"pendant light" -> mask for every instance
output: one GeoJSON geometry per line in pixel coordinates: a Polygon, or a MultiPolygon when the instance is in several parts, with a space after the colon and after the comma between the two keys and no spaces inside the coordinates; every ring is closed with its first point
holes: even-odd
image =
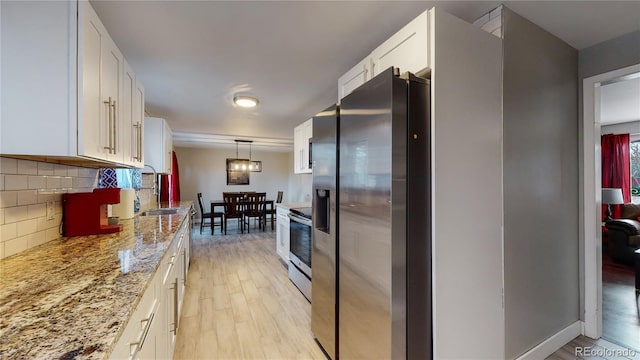
{"type": "Polygon", "coordinates": [[[236,144],[236,159],[227,159],[227,170],[230,171],[255,172],[262,172],[262,165],[261,161],[252,161],[251,156],[251,147],[252,141],[248,140],[235,140],[236,144]],[[249,143],[249,159],[240,159],[238,156],[238,143],[249,143]]]}

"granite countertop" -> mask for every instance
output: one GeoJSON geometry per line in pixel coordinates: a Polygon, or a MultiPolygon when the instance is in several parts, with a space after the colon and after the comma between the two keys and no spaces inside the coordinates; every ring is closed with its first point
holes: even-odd
{"type": "Polygon", "coordinates": [[[177,214],[157,216],[138,216],[129,220],[122,220],[123,231],[113,234],[71,237],[58,239],[10,257],[0,260],[0,359],[42,358],[71,359],[99,359],[108,357],[121,334],[179,227],[188,215],[192,201],[170,204],[180,208],[177,214]]]}

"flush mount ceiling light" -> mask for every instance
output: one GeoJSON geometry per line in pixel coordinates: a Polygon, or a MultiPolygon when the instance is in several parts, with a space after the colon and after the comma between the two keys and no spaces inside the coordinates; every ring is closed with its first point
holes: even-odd
{"type": "Polygon", "coordinates": [[[249,108],[257,106],[259,102],[259,100],[255,97],[250,96],[246,95],[235,95],[233,99],[234,104],[239,105],[237,106],[249,108]]]}

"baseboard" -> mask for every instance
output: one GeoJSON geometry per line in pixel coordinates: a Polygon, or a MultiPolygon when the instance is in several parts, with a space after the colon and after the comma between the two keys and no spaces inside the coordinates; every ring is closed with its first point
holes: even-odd
{"type": "Polygon", "coordinates": [[[566,344],[581,334],[582,322],[577,321],[547,339],[516,359],[521,360],[534,360],[545,359],[566,344]]]}

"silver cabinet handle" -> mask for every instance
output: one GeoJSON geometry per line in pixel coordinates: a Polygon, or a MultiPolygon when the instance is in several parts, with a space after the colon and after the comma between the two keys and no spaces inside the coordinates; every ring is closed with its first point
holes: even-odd
{"type": "Polygon", "coordinates": [[[132,154],[131,158],[134,160],[138,161],[138,144],[137,146],[138,138],[138,123],[132,125],[135,135],[135,154],[132,154]]]}
{"type": "Polygon", "coordinates": [[[141,323],[146,323],[144,328],[140,335],[137,341],[130,343],[130,348],[136,346],[132,353],[130,349],[130,358],[133,359],[136,355],[143,347],[150,329],[155,316],[156,303],[154,301],[153,309],[148,318],[141,320],[141,323]]]}
{"type": "Polygon", "coordinates": [[[179,279],[175,278],[173,284],[173,286],[169,289],[173,291],[173,322],[169,324],[171,327],[170,332],[173,332],[174,335],[177,335],[178,321],[178,280],[179,279]]]}
{"type": "Polygon", "coordinates": [[[112,128],[113,136],[113,153],[116,154],[117,152],[116,148],[117,140],[117,116],[116,118],[117,111],[116,102],[117,101],[113,100],[111,105],[113,109],[113,124],[112,128]]]}
{"type": "Polygon", "coordinates": [[[139,162],[143,161],[142,160],[141,153],[142,153],[141,148],[141,140],[142,136],[141,125],[139,121],[138,123],[134,124],[133,127],[135,129],[136,154],[133,158],[135,160],[139,162]]]}
{"type": "Polygon", "coordinates": [[[186,249],[183,249],[183,283],[186,287],[187,271],[187,262],[186,253],[186,249]]]}
{"type": "Polygon", "coordinates": [[[112,140],[113,142],[112,136],[113,132],[112,131],[112,99],[113,98],[109,97],[108,101],[104,101],[103,103],[107,105],[108,111],[108,133],[109,131],[108,140],[108,146],[105,146],[104,149],[109,150],[109,154],[112,154],[112,140]]]}
{"type": "Polygon", "coordinates": [[[142,127],[142,123],[138,122],[138,161],[141,162],[142,162],[142,143],[143,135],[142,131],[143,131],[142,127]]]}

